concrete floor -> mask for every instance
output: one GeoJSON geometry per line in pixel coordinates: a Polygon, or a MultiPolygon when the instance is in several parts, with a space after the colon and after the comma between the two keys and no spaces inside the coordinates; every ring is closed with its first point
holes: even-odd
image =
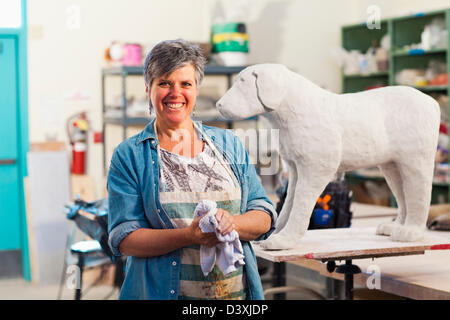
{"type": "MultiPolygon", "coordinates": [[[[74,300],[75,290],[70,287],[69,279],[66,279],[60,291],[60,287],[59,283],[45,284],[38,284],[27,281],[20,276],[15,278],[0,278],[0,300],[57,300],[59,296],[61,300],[74,300]]],[[[88,268],[83,271],[82,300],[103,300],[106,298],[109,300],[117,300],[119,292],[117,288],[113,291],[114,265],[105,265],[101,267],[88,268]]]]}
{"type": "MultiPolygon", "coordinates": [[[[57,300],[60,288],[59,283],[44,285],[38,285],[24,280],[23,278],[18,277],[16,278],[0,278],[0,300],[57,300]]],[[[343,299],[343,285],[342,281],[337,281],[330,283],[330,280],[314,271],[297,266],[293,264],[286,264],[286,286],[298,286],[313,290],[328,299],[333,297],[339,299],[343,299]],[[330,293],[330,285],[334,288],[330,293]]],[[[83,283],[82,300],[117,300],[119,293],[118,287],[114,290],[112,285],[114,281],[115,269],[114,265],[107,265],[105,266],[85,269],[83,273],[83,283]]],[[[272,287],[272,277],[274,264],[263,259],[258,259],[258,264],[261,269],[261,278],[264,290],[272,287]]],[[[355,299],[398,299],[399,297],[388,296],[379,292],[359,290],[355,293],[355,299]]],[[[285,298],[288,300],[307,300],[317,298],[309,293],[294,291],[286,294],[285,298]]],[[[60,300],[73,300],[75,292],[70,288],[70,284],[64,283],[61,292],[60,300]]],[[[266,299],[270,300],[275,298],[272,294],[267,294],[266,299]]]]}
{"type": "MultiPolygon", "coordinates": [[[[22,278],[17,278],[13,279],[0,279],[0,300],[58,300],[59,284],[47,285],[36,285],[26,281],[22,278]]],[[[89,288],[89,282],[84,288],[87,290],[83,292],[82,300],[117,300],[119,292],[117,288],[113,291],[113,286],[102,283],[89,288]]],[[[400,298],[395,296],[386,294],[375,290],[358,290],[355,294],[355,299],[360,300],[379,300],[396,300],[400,298]]],[[[315,299],[309,294],[304,294],[300,292],[290,292],[286,294],[286,300],[304,300],[315,299]]],[[[60,300],[74,300],[74,291],[64,286],[61,292],[60,300]]],[[[324,295],[323,284],[321,286],[319,281],[312,285],[308,282],[306,287],[324,295]]],[[[303,285],[304,281],[301,283],[296,280],[297,276],[287,276],[287,285],[303,285]]],[[[264,290],[272,287],[270,281],[263,281],[264,290]]],[[[269,295],[265,298],[269,300],[274,299],[273,295],[269,295]]],[[[261,279],[267,279],[267,275],[261,279]]]]}
{"type": "MultiPolygon", "coordinates": [[[[13,278],[11,279],[0,279],[0,300],[54,300],[58,299],[59,288],[59,284],[43,285],[37,285],[26,281],[22,278],[13,278]]],[[[106,298],[109,300],[116,300],[120,291],[117,289],[113,291],[112,282],[112,275],[115,270],[112,270],[103,277],[99,284],[92,285],[100,275],[100,270],[94,268],[83,273],[83,280],[83,300],[103,300],[106,298]]],[[[74,299],[74,290],[69,288],[65,283],[61,291],[61,300],[70,300],[74,299]]],[[[300,294],[302,293],[291,292],[285,297],[289,300],[294,300],[311,299],[311,297],[300,294]]],[[[264,290],[265,289],[272,287],[270,279],[271,269],[262,276],[264,290]]],[[[273,295],[268,295],[267,299],[273,299],[273,295]]],[[[287,285],[293,284],[290,280],[287,285]]]]}
{"type": "MultiPolygon", "coordinates": [[[[14,279],[0,279],[0,300],[55,300],[58,298],[59,284],[45,285],[36,285],[26,281],[22,278],[18,278],[14,279]]],[[[93,288],[87,290],[82,297],[83,300],[102,300],[112,292],[113,287],[105,284],[101,284],[91,287],[93,288]]],[[[74,290],[71,290],[64,285],[61,294],[61,300],[70,300],[74,299],[74,290]]],[[[112,295],[107,300],[113,300],[117,299],[119,291],[116,289],[112,295]]]]}

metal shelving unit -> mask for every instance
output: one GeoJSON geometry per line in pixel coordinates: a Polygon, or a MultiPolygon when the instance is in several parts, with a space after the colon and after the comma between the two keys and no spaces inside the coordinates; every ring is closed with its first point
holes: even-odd
{"type": "MultiPolygon", "coordinates": [[[[102,114],[103,122],[102,126],[103,142],[103,158],[104,172],[106,172],[106,144],[105,133],[106,125],[118,125],[122,127],[123,131],[123,140],[127,139],[126,131],[129,126],[145,126],[152,118],[150,115],[146,117],[131,117],[127,115],[127,90],[126,79],[130,76],[138,76],[143,77],[143,66],[135,67],[123,66],[102,69],[102,77],[101,81],[102,91],[102,114]],[[106,115],[107,110],[112,107],[105,104],[106,86],[105,87],[106,78],[112,76],[121,78],[121,105],[119,106],[121,109],[121,117],[113,117],[106,115]]],[[[227,79],[227,88],[231,88],[233,76],[243,70],[247,66],[240,66],[230,67],[214,65],[206,65],[204,72],[205,76],[225,76],[227,79]]],[[[232,121],[226,119],[219,115],[217,116],[194,116],[193,119],[204,122],[222,122],[227,123],[228,128],[231,128],[232,121]]],[[[248,120],[255,120],[255,117],[248,120]]]]}

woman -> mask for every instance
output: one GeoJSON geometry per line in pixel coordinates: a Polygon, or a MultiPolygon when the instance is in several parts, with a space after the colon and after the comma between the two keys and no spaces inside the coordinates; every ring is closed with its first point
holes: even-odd
{"type": "Polygon", "coordinates": [[[112,157],[107,181],[109,204],[109,241],[114,255],[127,255],[126,275],[119,298],[124,299],[263,299],[262,288],[253,251],[249,241],[266,239],[274,228],[276,213],[257,177],[256,173],[240,140],[229,131],[206,126],[191,119],[191,112],[195,105],[199,85],[202,79],[205,60],[199,47],[182,40],[160,42],[151,51],[145,60],[144,75],[151,109],[155,111],[156,116],[143,131],[121,143],[115,150],[112,157]],[[199,246],[214,246],[220,242],[214,233],[203,233],[199,226],[199,218],[193,219],[194,209],[199,202],[206,199],[216,201],[218,209],[215,217],[219,224],[220,234],[225,235],[236,230],[242,243],[246,264],[226,276],[216,267],[206,276],[201,272],[199,246]]]}

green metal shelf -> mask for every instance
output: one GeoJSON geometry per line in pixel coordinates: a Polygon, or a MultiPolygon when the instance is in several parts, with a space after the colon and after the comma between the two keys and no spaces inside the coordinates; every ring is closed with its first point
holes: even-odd
{"type": "Polygon", "coordinates": [[[433,92],[448,91],[448,86],[422,86],[424,87],[419,86],[415,86],[413,87],[424,92],[433,92]]]}
{"type": "Polygon", "coordinates": [[[423,50],[418,49],[420,50],[415,49],[406,51],[402,50],[398,50],[393,52],[392,55],[396,57],[409,56],[416,56],[429,55],[442,54],[446,54],[448,49],[444,48],[435,48],[437,49],[423,50]]]}
{"type": "Polygon", "coordinates": [[[344,73],[343,77],[348,79],[359,78],[363,78],[380,77],[387,77],[389,76],[389,72],[385,71],[385,72],[380,71],[382,72],[377,72],[366,74],[355,74],[345,75],[344,73]]]}
{"type": "MultiPolygon", "coordinates": [[[[367,22],[361,22],[363,23],[358,23],[342,26],[342,30],[360,29],[362,28],[367,29],[367,22]]],[[[380,22],[381,25],[386,25],[388,22],[388,20],[386,19],[381,19],[380,22]]]]}
{"type": "Polygon", "coordinates": [[[390,20],[394,21],[394,22],[410,20],[415,20],[419,18],[436,16],[441,15],[446,11],[444,10],[436,10],[434,11],[422,12],[418,12],[414,14],[409,15],[405,15],[391,18],[390,20]]]}
{"type": "MultiPolygon", "coordinates": [[[[365,23],[348,25],[342,27],[342,46],[347,50],[352,50],[357,49],[365,52],[370,46],[373,40],[379,40],[386,34],[390,35],[391,47],[395,49],[389,53],[389,70],[386,72],[376,72],[369,74],[364,74],[346,75],[342,73],[343,89],[344,93],[361,91],[366,87],[377,85],[396,85],[395,80],[395,74],[404,69],[411,68],[426,68],[430,60],[435,59],[447,63],[447,69],[450,74],[450,50],[448,48],[436,48],[428,50],[403,50],[398,48],[408,44],[414,44],[413,40],[419,39],[424,26],[435,18],[438,17],[446,19],[447,30],[450,30],[450,9],[420,13],[387,19],[381,20],[381,29],[368,29],[365,23]]],[[[445,86],[436,86],[416,87],[423,92],[449,92],[450,83],[445,86]]]]}
{"type": "MultiPolygon", "coordinates": [[[[383,181],[385,180],[383,176],[373,176],[360,174],[356,172],[352,171],[346,173],[346,176],[352,178],[366,180],[383,181]]],[[[447,182],[433,181],[433,186],[446,187],[450,187],[450,182],[447,182]]]]}

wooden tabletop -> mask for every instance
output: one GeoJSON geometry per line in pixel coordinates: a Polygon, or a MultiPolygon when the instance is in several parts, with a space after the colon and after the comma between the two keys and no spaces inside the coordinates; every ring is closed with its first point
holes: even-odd
{"type": "Polygon", "coordinates": [[[344,280],[344,275],[334,272],[328,273],[325,261],[329,258],[336,259],[333,254],[341,255],[338,250],[344,251],[345,255],[342,259],[349,258],[354,259],[353,263],[359,266],[362,272],[354,275],[354,286],[368,287],[368,282],[373,278],[374,270],[379,272],[381,278],[379,290],[412,299],[450,299],[450,252],[449,248],[450,240],[450,231],[431,231],[427,230],[425,238],[420,243],[402,243],[390,241],[389,237],[374,235],[375,228],[379,223],[391,221],[395,214],[395,209],[386,207],[367,205],[362,205],[354,203],[352,207],[353,214],[352,225],[349,229],[308,230],[302,241],[306,238],[310,244],[317,240],[317,235],[322,237],[322,244],[316,244],[311,247],[305,246],[290,250],[270,251],[262,250],[256,243],[254,246],[256,255],[271,261],[284,261],[316,271],[321,275],[339,280],[344,280]],[[408,252],[414,255],[382,256],[371,258],[365,258],[359,253],[362,249],[364,253],[370,252],[375,254],[377,249],[383,252],[393,250],[394,255],[408,252]],[[345,246],[344,235],[350,236],[350,241],[345,246]],[[337,230],[355,230],[350,232],[339,234],[337,230]],[[328,231],[328,235],[323,234],[319,231],[328,231]],[[340,240],[336,242],[335,236],[339,236],[340,240]],[[376,246],[367,247],[371,243],[376,246]]]}
{"type": "Polygon", "coordinates": [[[292,249],[282,250],[268,250],[262,249],[258,243],[254,243],[254,249],[256,254],[261,257],[274,262],[293,261],[304,258],[324,261],[335,260],[345,260],[378,257],[394,256],[416,254],[422,254],[428,250],[439,250],[450,249],[450,239],[426,232],[423,240],[415,242],[399,242],[391,240],[388,236],[375,235],[375,227],[367,227],[365,228],[346,228],[332,229],[308,230],[304,236],[299,240],[299,245],[292,249]]]}

